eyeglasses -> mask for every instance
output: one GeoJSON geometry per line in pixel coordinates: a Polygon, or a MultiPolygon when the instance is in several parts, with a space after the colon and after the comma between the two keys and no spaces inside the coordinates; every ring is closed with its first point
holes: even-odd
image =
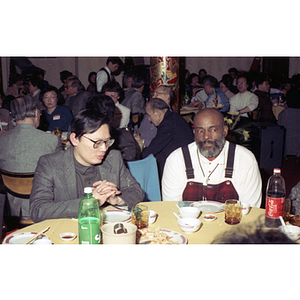
{"type": "Polygon", "coordinates": [[[114,139],[110,139],[106,141],[101,140],[95,141],[85,136],[82,136],[94,143],[93,148],[96,149],[97,149],[103,146],[104,143],[106,147],[109,148],[113,144],[115,140],[114,139]]]}

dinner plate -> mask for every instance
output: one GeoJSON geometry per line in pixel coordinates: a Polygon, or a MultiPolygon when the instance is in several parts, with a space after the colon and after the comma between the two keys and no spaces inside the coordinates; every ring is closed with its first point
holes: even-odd
{"type": "Polygon", "coordinates": [[[203,212],[208,213],[216,213],[224,211],[225,207],[225,205],[226,204],[215,201],[201,201],[197,202],[193,202],[190,206],[197,207],[203,212]]]}
{"type": "MultiPolygon", "coordinates": [[[[20,233],[13,233],[5,238],[3,242],[3,244],[21,244],[32,237],[39,232],[22,232],[20,233]]],[[[41,234],[42,238],[40,239],[48,239],[49,241],[49,237],[47,235],[43,234],[41,234]]]]}
{"type": "MultiPolygon", "coordinates": [[[[178,244],[187,244],[187,238],[182,234],[178,232],[172,230],[160,228],[160,230],[158,231],[166,233],[170,238],[171,236],[171,241],[178,244]]],[[[140,241],[141,245],[143,242],[144,241],[140,241]]]]}
{"type": "Polygon", "coordinates": [[[129,211],[117,210],[103,210],[102,213],[103,218],[103,222],[104,224],[118,222],[129,222],[131,219],[131,214],[129,211]]]}

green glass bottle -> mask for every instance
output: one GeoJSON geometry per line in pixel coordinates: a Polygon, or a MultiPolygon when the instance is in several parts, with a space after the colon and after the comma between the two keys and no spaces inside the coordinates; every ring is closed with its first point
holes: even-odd
{"type": "Polygon", "coordinates": [[[79,234],[79,244],[100,244],[101,240],[100,229],[101,218],[98,201],[92,196],[92,187],[85,187],[84,190],[85,197],[80,201],[79,208],[78,218],[79,234]]]}

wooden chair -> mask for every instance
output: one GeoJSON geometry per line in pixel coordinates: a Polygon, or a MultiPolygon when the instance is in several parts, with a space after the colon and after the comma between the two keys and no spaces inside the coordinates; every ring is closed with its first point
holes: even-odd
{"type": "MultiPolygon", "coordinates": [[[[29,199],[32,187],[32,182],[34,177],[34,173],[17,173],[11,172],[1,169],[0,168],[0,172],[4,186],[6,191],[16,197],[25,199],[29,199]]],[[[34,223],[31,219],[29,220],[24,220],[20,219],[19,221],[20,225],[30,225],[34,223]]]]}

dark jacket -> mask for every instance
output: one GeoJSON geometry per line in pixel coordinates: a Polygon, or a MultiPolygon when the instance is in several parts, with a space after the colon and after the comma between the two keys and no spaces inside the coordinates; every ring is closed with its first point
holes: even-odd
{"type": "Polygon", "coordinates": [[[170,153],[178,148],[188,144],[194,141],[194,136],[190,127],[186,120],[180,115],[174,112],[167,110],[162,121],[157,127],[157,133],[155,137],[151,142],[149,146],[143,149],[142,154],[142,158],[146,158],[149,154],[153,154],[156,157],[158,165],[159,173],[162,178],[163,168],[166,160],[170,153]]]}

